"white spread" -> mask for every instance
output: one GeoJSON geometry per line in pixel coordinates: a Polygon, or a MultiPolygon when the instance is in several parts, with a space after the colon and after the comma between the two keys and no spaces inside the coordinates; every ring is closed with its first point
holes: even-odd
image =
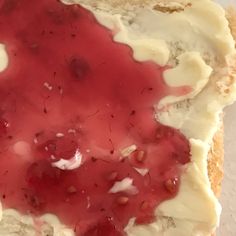
{"type": "Polygon", "coordinates": [[[6,69],[8,64],[8,58],[5,48],[6,47],[2,44],[0,44],[0,73],[6,69]]]}
{"type": "Polygon", "coordinates": [[[145,176],[149,171],[149,169],[145,168],[134,168],[140,175],[145,176]]]}
{"type": "Polygon", "coordinates": [[[110,188],[109,193],[115,193],[124,192],[131,195],[135,195],[138,194],[139,191],[138,191],[137,187],[133,185],[133,179],[132,179],[128,177],[120,181],[115,182],[111,189],[110,188]]]}
{"type": "Polygon", "coordinates": [[[167,104],[176,102],[190,98],[192,98],[198,94],[205,87],[209,80],[209,76],[211,75],[212,71],[211,67],[207,65],[201,57],[200,53],[196,52],[186,52],[177,57],[179,63],[175,68],[169,69],[164,72],[164,77],[166,84],[172,87],[181,87],[185,86],[189,87],[192,91],[182,96],[174,96],[170,95],[162,99],[158,104],[159,108],[167,104]]]}
{"type": "MultiPolygon", "coordinates": [[[[127,236],[209,236],[218,225],[221,209],[220,204],[211,189],[207,171],[207,158],[213,137],[220,124],[220,114],[225,106],[231,104],[236,98],[236,87],[234,74],[230,67],[235,62],[235,43],[230,33],[224,10],[211,0],[193,0],[177,1],[163,1],[174,9],[180,9],[171,13],[153,10],[151,3],[157,1],[150,1],[150,5],[141,8],[135,5],[123,4],[121,8],[119,4],[114,8],[110,7],[108,1],[84,0],[62,0],[66,3],[82,3],[94,13],[99,22],[113,31],[115,41],[127,44],[133,49],[134,58],[139,61],[151,60],[161,65],[169,65],[173,66],[164,73],[165,82],[172,87],[179,87],[186,86],[192,89],[184,96],[168,96],[162,99],[160,104],[156,104],[156,118],[162,123],[179,129],[189,139],[191,147],[191,162],[185,166],[185,170],[182,176],[180,190],[177,196],[173,199],[163,202],[156,210],[157,221],[151,224],[143,225],[135,225],[132,218],[126,228],[127,236]],[[187,6],[184,10],[180,10],[190,2],[192,6],[187,6]]],[[[47,224],[51,227],[59,226],[59,231],[52,231],[51,235],[74,235],[74,233],[59,223],[55,223],[52,216],[47,216],[47,224]]],[[[11,229],[10,223],[5,220],[9,213],[16,220],[18,213],[7,210],[3,210],[3,219],[0,225],[0,235],[7,226],[11,229]]],[[[0,70],[5,68],[7,64],[7,57],[1,45],[0,50],[0,70]]],[[[110,191],[124,190],[123,183],[116,183],[110,191]]],[[[64,159],[54,164],[56,168],[64,168],[67,164],[64,159]]],[[[126,188],[132,186],[132,182],[125,180],[126,188]]],[[[18,219],[22,226],[22,218],[18,219]]],[[[30,227],[31,223],[23,223],[30,227]]],[[[161,7],[166,6],[162,3],[161,7]]]]}
{"type": "Polygon", "coordinates": [[[61,159],[58,161],[52,163],[52,167],[55,167],[62,170],[72,170],[76,169],[80,167],[82,163],[82,155],[77,149],[76,152],[72,158],[68,160],[66,159],[61,159]]]}

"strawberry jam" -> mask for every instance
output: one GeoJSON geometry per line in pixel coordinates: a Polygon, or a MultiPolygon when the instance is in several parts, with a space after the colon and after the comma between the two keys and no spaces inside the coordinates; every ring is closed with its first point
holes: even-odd
{"type": "Polygon", "coordinates": [[[124,229],[131,218],[136,218],[137,225],[155,221],[154,210],[162,201],[176,197],[180,183],[179,179],[184,165],[189,162],[189,143],[179,131],[162,125],[155,120],[153,106],[172,91],[164,82],[162,73],[165,69],[150,61],[139,63],[132,58],[132,51],[128,46],[113,42],[113,33],[99,24],[91,13],[78,5],[67,6],[56,0],[0,0],[0,42],[5,45],[9,58],[8,68],[0,73],[0,188],[1,200],[5,208],[14,208],[24,214],[30,214],[36,217],[48,212],[57,215],[63,223],[75,229],[75,235],[94,236],[124,235],[124,229]],[[127,186],[118,186],[126,181],[127,186]]]}

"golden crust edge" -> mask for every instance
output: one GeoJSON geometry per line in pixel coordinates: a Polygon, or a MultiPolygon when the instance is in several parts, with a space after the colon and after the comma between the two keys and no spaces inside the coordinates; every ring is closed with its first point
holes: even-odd
{"type": "Polygon", "coordinates": [[[208,155],[208,174],[211,184],[212,189],[216,196],[219,197],[221,192],[221,186],[223,178],[223,172],[224,152],[224,144],[223,137],[224,139],[224,134],[223,123],[222,125],[217,131],[213,139],[213,142],[210,151],[208,155]]]}
{"type": "MultiPolygon", "coordinates": [[[[208,175],[210,180],[211,186],[212,189],[215,195],[219,198],[221,192],[222,186],[222,182],[224,174],[223,170],[224,154],[224,133],[223,122],[222,120],[222,124],[220,127],[217,131],[213,139],[213,142],[210,151],[208,155],[208,175]]],[[[216,236],[216,233],[213,233],[212,236],[216,236]]]]}

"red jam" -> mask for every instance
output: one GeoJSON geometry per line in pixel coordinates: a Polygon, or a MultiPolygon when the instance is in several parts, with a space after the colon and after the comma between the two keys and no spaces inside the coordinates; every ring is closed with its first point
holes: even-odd
{"type": "Polygon", "coordinates": [[[183,165],[189,162],[189,143],[179,131],[162,125],[155,121],[153,105],[172,91],[163,81],[163,68],[151,62],[139,63],[133,59],[131,50],[128,46],[113,42],[111,32],[99,24],[91,13],[77,5],[67,6],[55,0],[0,0],[0,42],[5,44],[9,57],[8,69],[0,73],[0,187],[1,200],[5,208],[14,208],[25,214],[36,216],[46,213],[56,214],[64,224],[74,228],[77,235],[92,236],[124,235],[124,228],[132,217],[136,217],[136,224],[148,223],[154,220],[154,210],[162,201],[175,197],[179,188],[179,179],[183,165]],[[82,153],[82,163],[79,168],[71,170],[62,170],[52,165],[60,159],[70,160],[77,152],[82,153]],[[132,185],[137,191],[132,193],[127,191],[114,193],[108,192],[116,182],[127,178],[133,179],[132,185]],[[121,157],[121,150],[135,144],[138,149],[126,157],[121,157]],[[146,169],[146,173],[140,174],[135,168],[146,169]]]}

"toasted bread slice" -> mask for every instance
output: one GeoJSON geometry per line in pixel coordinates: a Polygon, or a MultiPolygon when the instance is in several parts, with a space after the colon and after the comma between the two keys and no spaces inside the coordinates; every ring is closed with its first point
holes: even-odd
{"type": "MultiPolygon", "coordinates": [[[[222,166],[224,153],[223,141],[222,108],[236,100],[235,75],[235,64],[236,56],[235,43],[232,36],[236,37],[235,22],[235,14],[231,9],[228,13],[228,22],[222,8],[211,1],[205,0],[155,0],[151,1],[147,0],[103,0],[99,1],[93,0],[63,0],[68,4],[79,3],[91,11],[100,23],[112,31],[115,41],[129,45],[133,49],[134,57],[137,61],[145,61],[150,60],[162,66],[170,67],[165,75],[165,82],[171,87],[191,86],[192,90],[184,95],[166,96],[155,106],[156,112],[156,119],[161,123],[179,129],[189,140],[191,148],[191,161],[185,167],[179,192],[176,197],[160,204],[155,211],[157,219],[154,223],[138,226],[132,218],[125,230],[129,236],[150,236],[154,235],[183,236],[191,236],[200,235],[208,236],[214,232],[218,224],[220,212],[220,206],[217,198],[220,193],[223,174],[222,166]],[[231,31],[228,26],[229,20],[231,31]]],[[[3,218],[0,224],[0,235],[32,235],[35,231],[35,223],[30,216],[23,216],[14,210],[3,209],[3,218]]],[[[40,234],[45,235],[67,236],[74,235],[73,231],[60,223],[56,216],[50,215],[40,216],[40,234]]]]}

